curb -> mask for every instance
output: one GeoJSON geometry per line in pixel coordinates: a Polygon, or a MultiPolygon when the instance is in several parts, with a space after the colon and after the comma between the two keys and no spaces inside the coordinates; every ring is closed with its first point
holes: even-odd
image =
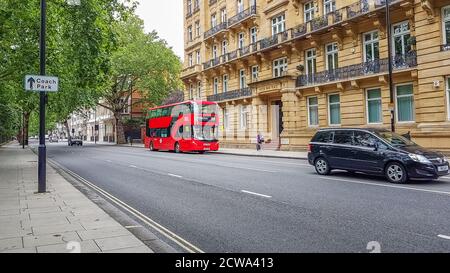
{"type": "Polygon", "coordinates": [[[263,155],[247,154],[233,153],[217,151],[213,151],[215,152],[209,152],[211,153],[218,154],[222,154],[240,156],[254,157],[273,158],[290,159],[303,160],[307,160],[307,157],[300,157],[286,156],[268,155],[263,155]]]}

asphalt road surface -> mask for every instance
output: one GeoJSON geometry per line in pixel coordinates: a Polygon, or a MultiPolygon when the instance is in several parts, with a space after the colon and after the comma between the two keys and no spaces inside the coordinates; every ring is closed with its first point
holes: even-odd
{"type": "Polygon", "coordinates": [[[378,249],[382,252],[450,252],[450,177],[442,177],[437,181],[412,183],[404,185],[389,184],[382,178],[336,171],[329,176],[319,176],[305,160],[262,158],[215,154],[176,154],[168,152],[151,152],[146,149],[114,146],[86,144],[82,147],[68,147],[66,142],[48,144],[48,157],[114,196],[205,252],[370,252],[378,249]]]}

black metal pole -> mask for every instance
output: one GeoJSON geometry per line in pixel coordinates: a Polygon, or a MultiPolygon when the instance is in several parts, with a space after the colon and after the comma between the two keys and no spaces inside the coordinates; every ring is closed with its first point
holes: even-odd
{"type": "Polygon", "coordinates": [[[94,141],[95,145],[97,142],[97,129],[96,116],[97,118],[96,113],[96,109],[95,107],[94,114],[94,141]]]}
{"type": "Polygon", "coordinates": [[[25,149],[25,134],[24,136],[25,130],[25,123],[24,112],[22,112],[22,148],[25,149]]]}
{"type": "Polygon", "coordinates": [[[395,133],[395,117],[394,90],[392,72],[393,71],[392,64],[392,51],[391,30],[390,13],[390,9],[389,4],[390,0],[385,0],[386,18],[387,39],[388,51],[388,77],[389,83],[390,105],[390,111],[391,121],[390,119],[391,127],[391,131],[395,133]]]}
{"type": "MultiPolygon", "coordinates": [[[[46,156],[45,133],[45,110],[46,96],[45,92],[40,92],[40,127],[39,134],[38,165],[38,193],[42,193],[46,192],[46,156]]],[[[41,19],[40,42],[40,75],[46,75],[46,69],[45,65],[46,59],[46,0],[41,0],[41,19]]]]}

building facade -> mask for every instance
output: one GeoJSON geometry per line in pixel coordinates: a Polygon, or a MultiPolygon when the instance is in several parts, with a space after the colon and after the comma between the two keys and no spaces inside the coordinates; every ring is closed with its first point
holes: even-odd
{"type": "Polygon", "coordinates": [[[400,133],[410,133],[414,141],[424,146],[444,150],[450,150],[450,2],[446,0],[389,0],[390,28],[386,23],[386,0],[184,0],[185,50],[184,68],[181,77],[185,85],[185,97],[218,102],[221,107],[221,136],[222,146],[243,147],[254,147],[257,132],[261,132],[272,143],[273,147],[283,150],[303,150],[317,129],[327,127],[376,127],[391,128],[391,112],[393,112],[395,129],[400,133]],[[392,93],[389,86],[388,43],[391,47],[392,61],[392,93]]]}

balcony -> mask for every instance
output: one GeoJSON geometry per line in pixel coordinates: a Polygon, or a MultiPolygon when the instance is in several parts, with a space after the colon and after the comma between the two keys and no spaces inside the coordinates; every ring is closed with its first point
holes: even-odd
{"type": "Polygon", "coordinates": [[[361,1],[352,4],[346,7],[347,11],[347,19],[351,19],[352,18],[357,17],[368,12],[369,12],[369,5],[368,0],[359,0],[361,1]]]}
{"type": "Polygon", "coordinates": [[[218,0],[209,0],[209,4],[210,6],[218,2],[216,1],[218,0]]]}
{"type": "Polygon", "coordinates": [[[204,33],[204,39],[211,37],[216,34],[223,30],[227,29],[228,25],[228,23],[227,22],[223,22],[210,29],[204,33]]]}
{"type": "Polygon", "coordinates": [[[221,58],[219,57],[217,57],[212,59],[207,62],[203,63],[203,69],[205,70],[218,65],[220,64],[220,60],[221,58]]]}
{"type": "Polygon", "coordinates": [[[193,13],[192,11],[193,14],[197,13],[200,9],[200,6],[194,6],[193,13]]]}
{"type": "Polygon", "coordinates": [[[442,52],[443,51],[450,51],[450,44],[445,44],[440,46],[442,52]]]}
{"type": "Polygon", "coordinates": [[[181,78],[184,78],[200,72],[201,72],[201,65],[197,64],[186,68],[182,70],[181,74],[181,78]]]}
{"type": "Polygon", "coordinates": [[[289,33],[288,31],[284,31],[267,38],[260,40],[259,43],[260,44],[259,49],[262,50],[269,48],[280,43],[288,40],[289,38],[289,33]]]}
{"type": "Polygon", "coordinates": [[[323,15],[325,16],[317,17],[315,18],[310,21],[311,27],[311,31],[316,31],[320,29],[324,28],[328,26],[328,15],[323,15]]]}
{"type": "Polygon", "coordinates": [[[225,63],[229,61],[231,61],[235,59],[237,59],[238,55],[238,50],[233,51],[228,53],[223,54],[225,55],[220,56],[221,62],[221,63],[225,63]]]}
{"type": "Polygon", "coordinates": [[[213,95],[207,96],[207,101],[211,101],[218,102],[222,101],[238,99],[243,98],[250,97],[254,94],[253,93],[251,88],[247,87],[248,88],[237,89],[239,90],[228,91],[226,92],[213,95]]]}
{"type": "MultiPolygon", "coordinates": [[[[388,72],[388,59],[386,58],[348,66],[335,69],[336,70],[329,70],[309,75],[302,75],[297,78],[296,87],[302,87],[314,85],[318,85],[330,82],[348,80],[359,77],[368,76],[388,72]]],[[[417,67],[417,61],[416,52],[413,51],[405,55],[395,56],[393,59],[393,70],[399,70],[417,67]]]]}
{"type": "Polygon", "coordinates": [[[232,17],[228,20],[228,26],[231,27],[251,17],[256,15],[256,6],[251,6],[251,7],[243,11],[232,17]]]}

